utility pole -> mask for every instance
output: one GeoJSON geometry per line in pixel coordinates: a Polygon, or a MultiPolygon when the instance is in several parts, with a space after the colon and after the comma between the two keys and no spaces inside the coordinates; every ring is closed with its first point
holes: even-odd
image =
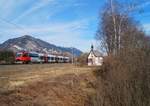
{"type": "Polygon", "coordinates": [[[72,49],[72,64],[74,64],[74,55],[73,46],[72,49]]]}

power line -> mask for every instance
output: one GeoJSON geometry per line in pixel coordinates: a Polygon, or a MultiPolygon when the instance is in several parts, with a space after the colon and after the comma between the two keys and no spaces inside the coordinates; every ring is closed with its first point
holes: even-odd
{"type": "Polygon", "coordinates": [[[24,29],[20,26],[7,20],[0,17],[0,20],[12,25],[19,29],[24,31],[24,29]]]}

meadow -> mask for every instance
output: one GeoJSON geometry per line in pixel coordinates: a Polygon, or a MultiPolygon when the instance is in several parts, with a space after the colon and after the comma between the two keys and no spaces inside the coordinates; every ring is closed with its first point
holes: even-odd
{"type": "Polygon", "coordinates": [[[86,106],[90,105],[90,97],[95,94],[96,83],[96,79],[90,67],[80,67],[69,64],[29,64],[27,65],[1,65],[0,68],[0,102],[1,106],[54,106],[82,106],[86,105],[86,106]]]}

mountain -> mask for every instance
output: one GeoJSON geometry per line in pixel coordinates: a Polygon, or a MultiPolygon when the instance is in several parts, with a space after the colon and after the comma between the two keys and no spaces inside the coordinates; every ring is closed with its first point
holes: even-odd
{"type": "Polygon", "coordinates": [[[16,38],[10,39],[1,44],[0,45],[0,49],[3,50],[3,49],[7,50],[11,50],[15,52],[23,50],[32,51],[42,52],[47,53],[54,53],[58,54],[67,53],[72,54],[72,52],[75,56],[79,56],[82,52],[79,49],[75,48],[63,47],[57,46],[53,44],[51,44],[42,40],[38,39],[28,35],[24,35],[24,36],[16,38]]]}

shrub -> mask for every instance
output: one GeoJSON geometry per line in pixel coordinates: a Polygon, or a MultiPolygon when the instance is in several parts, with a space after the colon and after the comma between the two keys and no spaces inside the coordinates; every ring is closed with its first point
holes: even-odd
{"type": "Polygon", "coordinates": [[[88,53],[84,53],[80,55],[77,59],[77,61],[78,65],[82,66],[87,65],[88,57],[88,53]]]}
{"type": "Polygon", "coordinates": [[[147,51],[150,51],[150,49],[148,48],[143,51],[140,49],[135,49],[123,51],[117,56],[111,56],[107,57],[104,61],[105,61],[104,65],[98,70],[97,69],[96,74],[98,78],[98,84],[96,100],[96,105],[94,106],[149,106],[150,104],[150,78],[150,71],[149,73],[150,67],[149,59],[150,61],[150,54],[147,54],[147,51]]]}
{"type": "Polygon", "coordinates": [[[15,57],[14,58],[14,53],[12,51],[2,50],[4,51],[0,51],[0,63],[3,64],[10,64],[14,63],[15,57]]]}

